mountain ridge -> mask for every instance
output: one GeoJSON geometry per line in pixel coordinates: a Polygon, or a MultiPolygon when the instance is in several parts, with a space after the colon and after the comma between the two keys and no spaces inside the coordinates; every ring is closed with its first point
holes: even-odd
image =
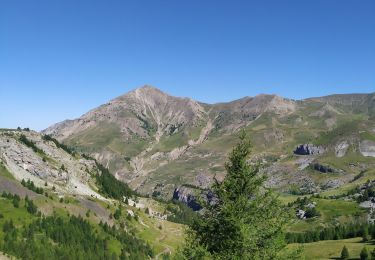
{"type": "MultiPolygon", "coordinates": [[[[56,124],[41,132],[50,135],[82,152],[88,153],[109,168],[117,178],[128,183],[134,189],[143,194],[160,194],[169,198],[178,185],[187,184],[206,187],[213,181],[213,175],[222,176],[225,172],[223,163],[239,129],[245,129],[252,137],[254,143],[255,157],[274,156],[278,158],[271,166],[281,169],[289,169],[290,175],[301,176],[291,181],[302,187],[306,183],[314,183],[318,188],[320,180],[306,169],[301,172],[298,165],[298,158],[292,158],[293,163],[277,162],[285,157],[290,158],[296,145],[307,143],[321,143],[330,154],[341,144],[345,141],[356,155],[365,150],[372,155],[371,143],[362,141],[375,139],[373,121],[375,110],[374,94],[342,94],[299,100],[288,99],[276,95],[262,94],[252,97],[246,97],[228,102],[206,104],[192,99],[171,96],[156,88],[146,85],[111,100],[107,103],[91,110],[79,118],[56,124]]],[[[311,162],[324,159],[315,156],[311,162]]],[[[349,179],[343,176],[343,184],[349,179]]],[[[352,175],[357,171],[347,170],[352,175]]],[[[282,186],[288,187],[287,180],[282,186]]],[[[268,172],[275,172],[271,167],[268,172]]]]}

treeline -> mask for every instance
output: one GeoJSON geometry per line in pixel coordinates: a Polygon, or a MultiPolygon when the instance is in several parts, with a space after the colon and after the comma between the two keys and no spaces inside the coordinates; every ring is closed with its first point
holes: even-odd
{"type": "Polygon", "coordinates": [[[134,195],[134,191],[131,190],[127,184],[122,182],[118,180],[110,173],[108,169],[99,163],[95,160],[97,167],[101,173],[96,175],[96,182],[99,187],[99,192],[109,197],[122,201],[124,196],[125,197],[130,197],[134,195]]]}
{"type": "Polygon", "coordinates": [[[21,184],[28,189],[32,191],[33,191],[38,194],[42,194],[44,193],[44,189],[40,187],[36,187],[33,181],[28,180],[26,181],[23,179],[22,178],[21,184]]]}
{"type": "Polygon", "coordinates": [[[367,241],[372,238],[375,239],[375,224],[362,223],[364,224],[355,224],[341,225],[334,227],[325,228],[321,230],[310,231],[299,233],[286,233],[286,241],[289,243],[309,243],[324,240],[337,240],[351,238],[359,237],[363,237],[363,241],[367,241]]]}
{"type": "Polygon", "coordinates": [[[62,149],[68,153],[74,156],[75,155],[75,151],[71,148],[68,146],[64,144],[59,142],[58,140],[54,138],[49,135],[43,135],[43,140],[48,141],[52,141],[56,146],[57,147],[62,149]]]}
{"type": "Polygon", "coordinates": [[[55,216],[51,216],[37,219],[27,226],[19,228],[15,226],[11,220],[4,223],[3,227],[4,237],[0,247],[2,251],[21,259],[122,259],[148,259],[153,257],[153,253],[149,245],[143,241],[138,239],[133,236],[113,227],[102,228],[100,233],[86,220],[81,217],[72,216],[65,218],[55,216]],[[116,253],[111,245],[116,239],[121,245],[121,249],[120,253],[116,253]]]}
{"type": "Polygon", "coordinates": [[[37,147],[34,142],[28,139],[25,135],[21,134],[21,135],[19,139],[20,143],[21,142],[32,149],[35,153],[45,154],[43,150],[37,147]]]}

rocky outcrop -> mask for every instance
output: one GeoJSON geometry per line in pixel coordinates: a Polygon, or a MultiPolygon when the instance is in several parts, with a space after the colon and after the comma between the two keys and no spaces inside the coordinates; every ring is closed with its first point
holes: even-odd
{"type": "Polygon", "coordinates": [[[331,179],[333,180],[328,180],[327,182],[322,185],[322,189],[324,190],[337,188],[344,184],[345,183],[341,180],[335,179],[331,179]]]}
{"type": "Polygon", "coordinates": [[[30,180],[34,182],[37,187],[44,187],[45,183],[50,187],[54,186],[57,193],[66,194],[86,195],[105,200],[102,196],[93,190],[90,186],[94,184],[90,172],[95,173],[96,166],[94,161],[83,159],[77,159],[63,150],[57,147],[53,142],[44,140],[40,134],[30,131],[9,131],[0,133],[0,158],[4,165],[13,175],[18,181],[25,180],[30,180]],[[22,134],[29,142],[34,144],[34,149],[19,140],[22,134]]]}
{"type": "Polygon", "coordinates": [[[174,190],[173,197],[173,199],[182,202],[195,211],[198,211],[202,209],[202,207],[200,203],[200,201],[204,201],[206,204],[206,202],[212,205],[213,204],[217,203],[217,198],[214,193],[210,190],[206,189],[207,190],[203,190],[197,187],[196,188],[192,186],[180,186],[174,190]]]}
{"type": "Polygon", "coordinates": [[[202,208],[200,204],[198,203],[196,195],[193,195],[197,193],[197,190],[192,188],[182,186],[180,187],[175,189],[174,193],[173,194],[173,199],[182,202],[195,211],[197,211],[201,209],[202,208]]]}
{"type": "Polygon", "coordinates": [[[335,153],[336,157],[340,158],[344,156],[345,156],[346,153],[349,147],[349,145],[347,141],[345,141],[338,143],[335,147],[335,153]]]}
{"type": "Polygon", "coordinates": [[[373,141],[368,140],[364,140],[359,143],[359,148],[360,152],[363,156],[370,157],[375,157],[375,142],[373,141]]]}
{"type": "Polygon", "coordinates": [[[326,151],[325,150],[323,147],[317,146],[310,144],[302,144],[298,146],[297,146],[294,152],[294,154],[301,155],[317,155],[322,154],[326,151]]]}

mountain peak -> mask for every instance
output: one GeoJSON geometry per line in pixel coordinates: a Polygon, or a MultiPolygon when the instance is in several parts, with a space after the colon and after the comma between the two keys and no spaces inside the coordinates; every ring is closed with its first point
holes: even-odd
{"type": "Polygon", "coordinates": [[[114,99],[113,101],[121,101],[129,99],[129,98],[134,99],[144,99],[145,97],[150,98],[161,97],[165,97],[169,96],[169,95],[157,88],[153,86],[149,85],[146,84],[146,85],[136,88],[114,99]]]}
{"type": "Polygon", "coordinates": [[[135,91],[153,91],[162,92],[161,90],[151,85],[147,85],[147,84],[145,85],[135,89],[135,91]]]}

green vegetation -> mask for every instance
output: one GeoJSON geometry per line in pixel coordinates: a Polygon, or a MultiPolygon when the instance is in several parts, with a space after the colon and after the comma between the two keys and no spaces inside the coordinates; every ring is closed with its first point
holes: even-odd
{"type": "Polygon", "coordinates": [[[48,141],[52,141],[56,146],[57,147],[62,149],[68,153],[74,156],[75,154],[74,150],[66,145],[61,143],[57,140],[49,135],[45,135],[41,138],[43,138],[43,140],[48,141]]]}
{"type": "Polygon", "coordinates": [[[356,224],[338,225],[339,226],[325,228],[321,230],[314,230],[306,232],[296,233],[287,233],[286,239],[288,243],[309,243],[324,240],[337,240],[351,238],[359,237],[363,237],[364,242],[368,241],[369,233],[374,240],[375,238],[375,225],[366,223],[358,224],[360,223],[354,223],[356,224]]]}
{"type": "Polygon", "coordinates": [[[328,131],[322,134],[318,139],[314,140],[314,144],[317,145],[329,144],[330,143],[334,140],[336,140],[341,137],[346,136],[354,132],[358,132],[360,126],[360,121],[357,117],[352,119],[348,118],[342,124],[330,131],[328,131]]]}
{"type": "Polygon", "coordinates": [[[360,255],[360,259],[363,260],[367,260],[369,259],[369,255],[366,247],[364,247],[361,251],[360,255]]]}
{"type": "MultiPolygon", "coordinates": [[[[205,209],[203,214],[198,216],[189,227],[187,243],[181,254],[188,259],[202,259],[209,257],[215,259],[282,259],[280,253],[286,245],[284,239],[284,228],[290,219],[289,209],[281,205],[271,191],[260,189],[265,179],[258,174],[258,168],[248,164],[247,159],[250,152],[250,144],[243,132],[240,137],[240,141],[229,156],[229,161],[226,165],[227,174],[223,182],[215,182],[212,189],[217,198],[217,203],[204,203],[205,209]]],[[[291,259],[292,255],[285,258],[291,259]]]]}
{"type": "Polygon", "coordinates": [[[2,161],[0,163],[0,175],[5,177],[9,179],[14,179],[13,175],[6,169],[2,161]]]}
{"type": "Polygon", "coordinates": [[[120,158],[128,157],[132,157],[138,154],[145,149],[148,144],[150,140],[142,138],[136,135],[128,140],[123,140],[123,135],[120,128],[116,124],[107,122],[101,122],[95,126],[82,131],[73,137],[63,141],[68,145],[74,147],[76,151],[84,152],[86,153],[102,151],[104,150],[111,151],[112,153],[120,158]]]}
{"type": "Polygon", "coordinates": [[[346,246],[344,246],[341,252],[341,259],[344,260],[348,260],[350,255],[349,256],[349,252],[346,246]]]}
{"type": "MultiPolygon", "coordinates": [[[[342,249],[345,244],[348,250],[350,255],[350,259],[360,259],[360,253],[363,247],[367,247],[369,250],[373,250],[375,248],[374,241],[371,241],[364,243],[361,238],[350,238],[352,239],[338,240],[332,240],[315,242],[311,243],[303,244],[303,248],[302,255],[301,259],[312,260],[340,259],[342,249]]],[[[289,250],[296,250],[302,246],[299,244],[291,244],[287,246],[289,250]]]]}
{"type": "Polygon", "coordinates": [[[193,220],[196,216],[196,213],[191,209],[183,203],[175,200],[174,200],[170,203],[169,203],[166,209],[173,214],[168,216],[167,220],[173,222],[187,225],[191,224],[193,220]]]}
{"type": "Polygon", "coordinates": [[[35,203],[27,197],[23,200],[19,196],[4,192],[0,198],[0,251],[16,257],[20,259],[147,259],[154,256],[153,251],[149,245],[142,240],[135,237],[134,231],[130,233],[125,232],[123,228],[119,229],[114,225],[110,227],[107,223],[102,223],[98,226],[93,224],[82,218],[67,214],[65,210],[60,209],[51,216],[46,217],[41,215],[35,203]]]}
{"type": "Polygon", "coordinates": [[[118,259],[145,259],[154,255],[150,247],[142,241],[118,229],[105,226],[99,232],[87,221],[79,217],[71,216],[66,218],[55,216],[50,216],[37,219],[27,226],[17,228],[10,222],[5,222],[3,230],[5,235],[3,243],[1,245],[1,250],[7,253],[23,259],[118,259]],[[110,240],[117,240],[122,244],[121,252],[116,252],[110,248],[110,240]]]}
{"type": "Polygon", "coordinates": [[[99,190],[101,193],[112,198],[117,199],[121,201],[123,200],[123,197],[129,197],[135,194],[134,193],[131,189],[130,189],[128,185],[116,179],[109,171],[109,170],[99,163],[97,161],[96,164],[101,173],[101,174],[96,175],[96,181],[98,186],[100,187],[99,190]]]}
{"type": "Polygon", "coordinates": [[[45,155],[44,151],[37,147],[34,142],[28,139],[25,135],[21,134],[20,139],[19,137],[20,142],[21,142],[32,149],[35,153],[39,153],[40,154],[45,155]]]}
{"type": "Polygon", "coordinates": [[[34,192],[39,194],[43,194],[44,192],[43,188],[36,187],[33,181],[28,180],[26,181],[23,179],[22,178],[21,184],[25,187],[32,191],[34,191],[34,192]]]}

